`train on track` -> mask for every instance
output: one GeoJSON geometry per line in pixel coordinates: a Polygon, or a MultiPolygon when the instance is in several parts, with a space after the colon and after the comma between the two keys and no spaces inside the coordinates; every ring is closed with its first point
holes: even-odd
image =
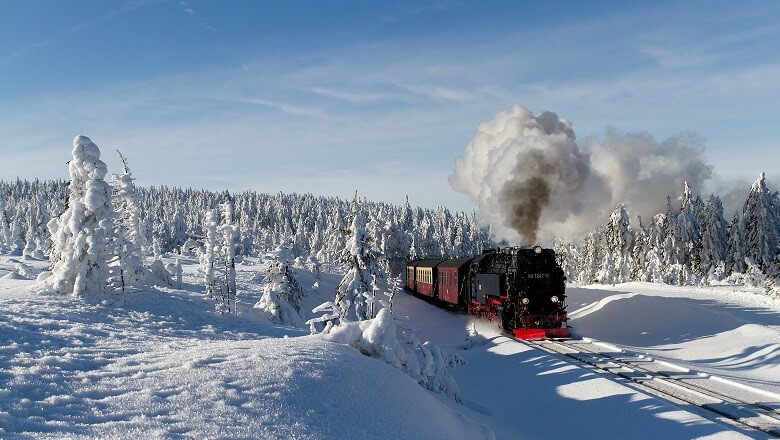
{"type": "Polygon", "coordinates": [[[406,267],[406,289],[439,305],[453,307],[468,313],[499,321],[503,329],[508,333],[523,339],[565,338],[569,336],[566,313],[565,276],[553,250],[536,247],[510,247],[487,250],[475,257],[455,259],[420,259],[409,261],[406,267]]]}

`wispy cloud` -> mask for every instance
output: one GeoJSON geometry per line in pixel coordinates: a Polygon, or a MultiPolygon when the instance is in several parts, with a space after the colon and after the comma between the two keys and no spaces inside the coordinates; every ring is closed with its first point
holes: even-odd
{"type": "Polygon", "coordinates": [[[21,57],[26,56],[38,50],[54,44],[68,36],[85,30],[99,24],[142,7],[163,3],[170,0],[134,0],[126,3],[123,6],[110,10],[102,16],[96,19],[86,21],[70,26],[64,28],[51,36],[28,44],[18,48],[7,55],[0,58],[0,65],[7,64],[21,57]]]}
{"type": "Polygon", "coordinates": [[[399,96],[387,93],[375,92],[368,92],[362,93],[358,91],[347,91],[329,87],[320,87],[317,86],[306,89],[315,94],[338,99],[354,103],[360,103],[389,100],[396,100],[400,99],[399,96]]]}

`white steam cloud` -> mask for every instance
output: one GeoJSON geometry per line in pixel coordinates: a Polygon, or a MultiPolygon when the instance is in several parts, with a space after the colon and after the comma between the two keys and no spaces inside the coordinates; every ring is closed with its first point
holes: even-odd
{"type": "Polygon", "coordinates": [[[514,244],[532,244],[558,236],[571,239],[604,222],[612,209],[620,202],[628,202],[632,212],[647,217],[663,209],[667,195],[679,193],[684,180],[697,189],[712,175],[712,169],[703,159],[700,139],[692,135],[681,135],[659,142],[647,133],[621,133],[609,129],[603,140],[587,139],[579,146],[570,122],[551,112],[544,112],[537,116],[522,106],[515,106],[508,110],[500,112],[490,121],[482,124],[463,155],[456,159],[454,171],[449,180],[454,189],[467,195],[478,205],[483,220],[492,226],[497,239],[502,239],[514,244]]]}

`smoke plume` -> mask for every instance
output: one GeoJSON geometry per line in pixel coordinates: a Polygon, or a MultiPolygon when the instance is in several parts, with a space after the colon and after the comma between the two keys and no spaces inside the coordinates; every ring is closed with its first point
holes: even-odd
{"type": "Polygon", "coordinates": [[[610,128],[602,139],[586,139],[579,147],[571,122],[551,112],[544,112],[537,116],[522,106],[515,106],[508,110],[500,112],[491,121],[482,123],[463,155],[456,159],[454,171],[449,180],[454,189],[467,195],[478,205],[483,221],[491,226],[496,238],[515,244],[532,244],[557,236],[571,239],[605,221],[610,211],[620,202],[628,202],[632,212],[648,217],[664,208],[667,194],[677,194],[685,180],[696,189],[713,174],[711,168],[702,158],[702,140],[692,135],[680,135],[659,142],[647,133],[621,133],[610,128]]]}

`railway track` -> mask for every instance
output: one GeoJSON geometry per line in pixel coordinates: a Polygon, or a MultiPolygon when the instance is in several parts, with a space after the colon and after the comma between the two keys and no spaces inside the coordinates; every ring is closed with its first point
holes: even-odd
{"type": "Polygon", "coordinates": [[[541,350],[565,356],[601,371],[616,375],[638,385],[654,394],[671,400],[678,403],[693,405],[703,410],[703,414],[714,415],[716,419],[723,420],[757,430],[776,438],[780,438],[780,395],[715,376],[697,372],[643,354],[633,353],[599,341],[584,338],[581,339],[522,341],[541,350]]]}

